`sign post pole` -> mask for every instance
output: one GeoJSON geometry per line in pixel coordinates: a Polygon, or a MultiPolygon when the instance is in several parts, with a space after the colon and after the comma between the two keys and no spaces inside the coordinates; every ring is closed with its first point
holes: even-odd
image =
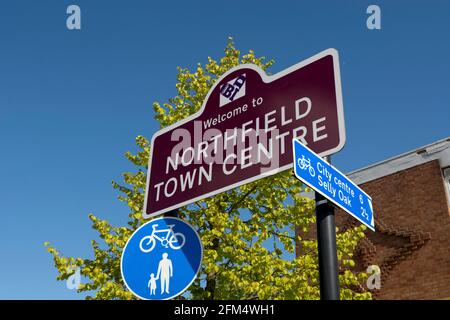
{"type": "Polygon", "coordinates": [[[164,217],[175,217],[175,218],[179,217],[178,210],[180,209],[175,209],[173,210],[172,210],[163,214],[164,217]]]}
{"type": "MultiPolygon", "coordinates": [[[[338,273],[338,267],[336,241],[335,217],[334,212],[334,207],[330,204],[326,198],[319,193],[315,191],[316,211],[317,237],[318,241],[319,274],[321,300],[340,300],[338,273]]],[[[328,157],[328,162],[330,162],[330,157],[328,157]]]]}

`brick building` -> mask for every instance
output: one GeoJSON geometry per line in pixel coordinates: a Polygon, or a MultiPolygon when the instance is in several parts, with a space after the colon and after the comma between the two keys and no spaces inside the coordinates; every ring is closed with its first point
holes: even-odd
{"type": "MultiPolygon", "coordinates": [[[[373,198],[376,232],[366,231],[367,236],[360,244],[357,250],[356,260],[361,272],[371,265],[378,265],[381,269],[381,289],[374,292],[374,299],[441,299],[450,298],[450,137],[423,147],[352,172],[348,176],[373,198]]],[[[336,224],[343,229],[359,224],[357,220],[340,210],[336,210],[336,224]]]]}

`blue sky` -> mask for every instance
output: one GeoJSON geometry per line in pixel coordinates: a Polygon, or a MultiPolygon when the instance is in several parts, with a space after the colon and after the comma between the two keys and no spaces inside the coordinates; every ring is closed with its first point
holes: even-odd
{"type": "Polygon", "coordinates": [[[193,67],[199,62],[205,63],[207,56],[220,57],[229,35],[234,36],[237,47],[244,51],[251,49],[276,61],[271,71],[275,73],[324,49],[334,47],[340,52],[347,141],[345,148],[332,158],[334,165],[347,172],[449,136],[450,105],[450,45],[447,37],[450,27],[450,2],[436,0],[431,2],[415,1],[233,1],[87,1],[81,0],[13,1],[0,2],[0,255],[0,299],[77,299],[81,296],[67,289],[64,282],[57,282],[51,258],[42,244],[48,240],[68,256],[91,257],[90,240],[96,236],[86,215],[91,212],[116,224],[124,224],[128,209],[115,198],[118,194],[111,188],[111,179],[120,180],[120,173],[133,169],[122,154],[127,150],[134,151],[134,137],[140,134],[150,137],[158,128],[151,105],[153,101],[165,101],[175,94],[176,66],[193,67]],[[66,27],[66,7],[71,4],[80,5],[82,14],[82,31],[69,31],[66,27]],[[366,28],[366,7],[377,3],[382,9],[382,30],[371,31],[366,28]]]}

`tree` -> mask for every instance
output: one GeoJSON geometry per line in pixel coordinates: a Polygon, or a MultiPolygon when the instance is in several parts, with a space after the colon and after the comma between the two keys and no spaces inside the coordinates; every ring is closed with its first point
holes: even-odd
{"type": "MultiPolygon", "coordinates": [[[[196,227],[204,244],[204,259],[198,278],[189,289],[187,297],[196,299],[319,299],[317,244],[315,239],[302,238],[292,232],[295,225],[305,235],[315,221],[314,201],[299,195],[306,188],[293,175],[292,170],[256,181],[181,208],[179,215],[196,227]],[[298,255],[294,258],[296,236],[299,246],[298,255]]],[[[66,257],[47,243],[47,250],[52,254],[55,266],[59,273],[57,280],[66,280],[77,266],[90,282],[80,285],[79,292],[94,291],[95,295],[87,299],[133,299],[133,295],[126,289],[121,277],[120,268],[121,253],[129,236],[144,222],[141,217],[146,179],[146,170],[150,151],[149,140],[139,135],[135,141],[140,150],[136,155],[128,152],[124,155],[137,167],[136,172],[123,173],[124,185],[113,182],[113,187],[122,194],[118,197],[130,207],[128,226],[115,227],[91,214],[92,227],[98,232],[103,245],[92,239],[93,259],[66,257]]],[[[176,89],[179,93],[167,103],[162,104],[155,102],[153,106],[161,128],[183,119],[199,110],[207,93],[216,80],[229,69],[242,63],[254,63],[266,71],[273,63],[272,59],[268,61],[263,57],[256,57],[252,50],[242,56],[230,37],[224,55],[218,62],[209,57],[206,66],[199,64],[193,73],[184,68],[178,68],[176,89]]],[[[338,257],[340,265],[341,298],[346,299],[371,299],[371,294],[362,290],[361,282],[366,278],[366,274],[353,272],[353,253],[360,239],[364,237],[364,225],[337,234],[338,257]]]]}

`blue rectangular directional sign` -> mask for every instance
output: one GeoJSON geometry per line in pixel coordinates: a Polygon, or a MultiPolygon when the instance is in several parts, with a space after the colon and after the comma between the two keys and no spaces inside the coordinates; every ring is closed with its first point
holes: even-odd
{"type": "Polygon", "coordinates": [[[325,197],[357,219],[372,230],[375,231],[372,202],[372,198],[368,195],[339,171],[321,158],[311,150],[296,139],[293,139],[294,171],[297,178],[325,197]]]}

